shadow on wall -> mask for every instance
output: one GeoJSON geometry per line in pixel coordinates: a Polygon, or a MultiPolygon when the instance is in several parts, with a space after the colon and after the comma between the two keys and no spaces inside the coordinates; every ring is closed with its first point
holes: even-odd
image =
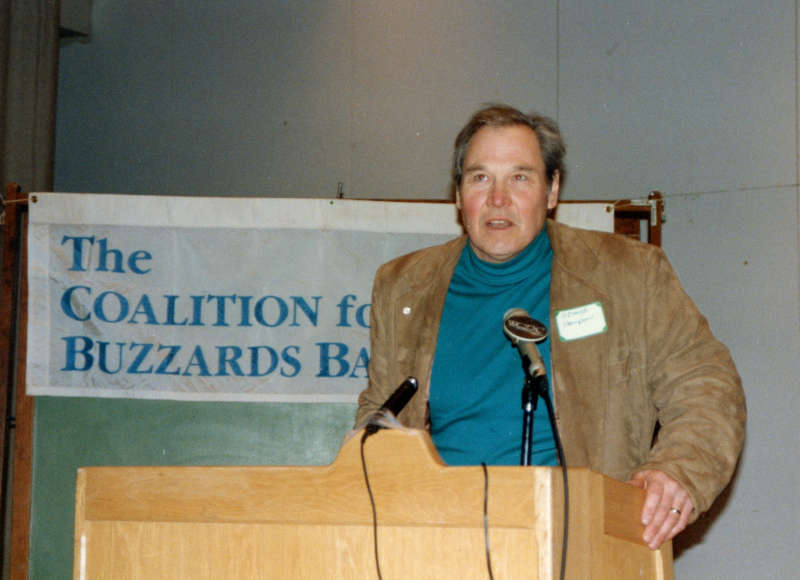
{"type": "Polygon", "coordinates": [[[740,469],[738,464],[731,481],[728,485],[721,493],[708,511],[673,540],[673,557],[676,559],[696,545],[701,544],[706,533],[708,532],[725,509],[735,488],[738,481],[740,469]]]}

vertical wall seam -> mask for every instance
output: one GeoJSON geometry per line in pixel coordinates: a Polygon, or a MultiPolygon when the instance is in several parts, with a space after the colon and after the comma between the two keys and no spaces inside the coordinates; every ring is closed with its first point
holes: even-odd
{"type": "MultiPolygon", "coordinates": [[[[556,77],[555,81],[556,93],[555,118],[557,123],[561,124],[560,113],[560,0],[556,0],[556,13],[555,18],[556,22],[555,31],[555,66],[556,70],[555,73],[556,77]]],[[[800,0],[795,0],[796,4],[800,0]]]]}
{"type": "MultiPolygon", "coordinates": [[[[796,262],[796,280],[800,283],[800,53],[800,30],[800,12],[799,8],[800,0],[795,0],[794,7],[794,81],[793,85],[794,95],[794,117],[795,151],[794,159],[795,163],[795,216],[796,244],[795,248],[796,262]]],[[[798,330],[800,330],[800,288],[797,297],[798,330]]]]}
{"type": "Polygon", "coordinates": [[[354,142],[355,130],[354,126],[355,108],[355,103],[353,87],[355,86],[356,78],[355,49],[356,36],[355,15],[355,0],[350,0],[349,5],[349,19],[348,26],[349,30],[348,57],[350,64],[350,77],[348,85],[349,94],[348,97],[348,107],[349,113],[347,142],[348,146],[346,175],[344,177],[343,197],[347,197],[348,192],[354,192],[356,188],[354,182],[354,161],[355,153],[354,142]]]}

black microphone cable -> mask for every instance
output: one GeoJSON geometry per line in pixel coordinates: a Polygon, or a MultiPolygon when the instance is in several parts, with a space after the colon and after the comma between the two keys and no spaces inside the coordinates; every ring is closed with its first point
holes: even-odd
{"type": "Polygon", "coordinates": [[[542,395],[545,402],[552,431],[556,447],[557,455],[562,474],[563,482],[563,494],[564,504],[563,527],[562,546],[559,579],[565,580],[569,524],[569,493],[567,469],[563,447],[555,419],[555,414],[551,398],[546,390],[542,395]]]}
{"type": "MultiPolygon", "coordinates": [[[[370,502],[373,522],[373,539],[374,557],[378,579],[383,580],[380,564],[378,538],[377,508],[369,479],[365,456],[365,443],[368,437],[376,433],[380,428],[377,423],[369,423],[365,429],[360,441],[360,455],[365,484],[370,502]]],[[[483,509],[485,552],[489,580],[494,580],[489,539],[488,503],[489,491],[489,478],[486,463],[482,461],[481,465],[483,473],[484,485],[483,509]]],[[[397,413],[402,409],[417,389],[417,380],[409,376],[404,383],[393,394],[381,409],[388,409],[397,413]]]]}
{"type": "MultiPolygon", "coordinates": [[[[360,441],[360,452],[363,475],[371,507],[373,523],[373,539],[374,557],[377,576],[379,580],[383,580],[380,564],[378,541],[377,509],[369,478],[364,452],[366,439],[374,433],[365,430],[360,441]]],[[[486,463],[482,461],[481,465],[484,478],[483,511],[484,529],[485,551],[488,575],[490,580],[494,580],[491,556],[489,537],[488,502],[489,492],[489,477],[486,463]]]]}
{"type": "Polygon", "coordinates": [[[387,412],[396,417],[417,391],[418,385],[417,379],[410,375],[391,395],[378,410],[366,426],[360,442],[360,451],[362,468],[366,487],[371,506],[373,522],[374,555],[378,579],[382,580],[382,576],[379,557],[378,540],[377,510],[369,479],[364,450],[366,439],[377,432],[380,428],[379,419],[381,413],[387,412]]]}
{"type": "Polygon", "coordinates": [[[489,482],[488,470],[485,462],[481,462],[484,478],[484,500],[483,505],[484,527],[485,548],[486,560],[489,578],[490,580],[494,579],[491,560],[491,555],[489,539],[488,508],[489,482]]]}
{"type": "Polygon", "coordinates": [[[377,513],[376,506],[368,475],[364,451],[366,438],[375,433],[365,429],[360,442],[360,451],[363,474],[371,506],[373,521],[373,534],[374,556],[378,580],[382,580],[382,576],[379,559],[378,538],[377,513]]]}

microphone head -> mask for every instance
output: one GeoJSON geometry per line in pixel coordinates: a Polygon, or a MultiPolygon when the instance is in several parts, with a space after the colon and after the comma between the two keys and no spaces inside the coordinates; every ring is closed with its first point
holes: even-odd
{"type": "Polygon", "coordinates": [[[520,341],[527,342],[540,342],[546,339],[547,335],[547,330],[544,324],[533,318],[524,310],[520,308],[512,308],[505,313],[503,319],[503,329],[505,334],[514,342],[520,341]]]}

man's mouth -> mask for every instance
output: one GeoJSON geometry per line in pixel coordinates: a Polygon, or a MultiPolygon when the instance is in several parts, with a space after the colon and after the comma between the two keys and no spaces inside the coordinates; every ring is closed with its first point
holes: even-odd
{"type": "Polygon", "coordinates": [[[486,221],[487,227],[495,229],[502,229],[510,227],[513,225],[511,221],[507,219],[498,218],[492,219],[486,221]]]}

